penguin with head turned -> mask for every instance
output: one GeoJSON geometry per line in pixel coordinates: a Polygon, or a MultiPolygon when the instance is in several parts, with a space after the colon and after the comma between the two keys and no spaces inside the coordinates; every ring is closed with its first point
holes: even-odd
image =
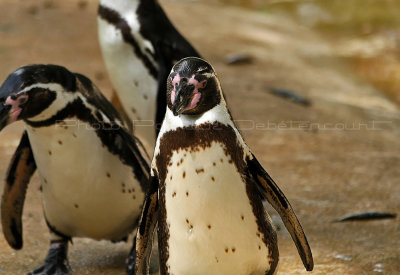
{"type": "Polygon", "coordinates": [[[198,52],[191,45],[175,28],[159,4],[157,0],[100,0],[98,12],[98,32],[100,45],[105,63],[116,94],[114,98],[123,108],[130,120],[135,122],[134,133],[146,146],[150,151],[154,150],[155,141],[166,110],[166,79],[173,65],[179,60],[188,56],[199,56],[198,52]]]}
{"type": "Polygon", "coordinates": [[[204,60],[197,58],[185,58],[174,66],[168,78],[167,91],[167,111],[157,141],[151,168],[150,188],[145,200],[137,233],[134,253],[130,256],[128,266],[140,274],[148,274],[148,260],[152,243],[153,232],[158,222],[158,230],[161,274],[275,274],[279,258],[276,233],[269,217],[263,207],[262,201],[267,200],[279,213],[297,248],[306,270],[313,270],[313,260],[311,250],[302,228],[289,202],[281,190],[260,164],[243,139],[232,119],[224,99],[220,83],[212,66],[204,60]]]}
{"type": "Polygon", "coordinates": [[[22,232],[22,213],[26,191],[32,175],[37,168],[40,178],[44,214],[50,233],[50,248],[44,264],[29,274],[70,274],[67,255],[68,243],[74,237],[87,237],[99,240],[104,239],[114,241],[125,240],[128,235],[136,226],[148,185],[149,169],[143,148],[136,138],[130,135],[118,113],[90,80],[83,75],[72,73],[63,67],[52,65],[30,65],[21,68],[10,74],[0,88],[0,130],[15,121],[22,120],[25,124],[25,130],[7,172],[1,206],[1,219],[4,236],[11,247],[18,249],[23,247],[22,232]]]}

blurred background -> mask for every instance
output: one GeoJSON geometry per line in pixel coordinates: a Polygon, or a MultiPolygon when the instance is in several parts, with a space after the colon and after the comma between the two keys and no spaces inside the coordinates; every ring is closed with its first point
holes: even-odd
{"type": "Polygon", "coordinates": [[[242,7],[263,13],[267,16],[273,14],[287,17],[304,27],[316,32],[334,46],[335,55],[349,66],[357,76],[373,85],[399,104],[400,100],[399,89],[400,73],[399,61],[400,47],[400,1],[392,0],[351,0],[347,1],[335,0],[245,0],[239,1],[221,0],[220,3],[242,7]]]}
{"type": "MultiPolygon", "coordinates": [[[[341,217],[366,212],[400,214],[400,2],[396,0],[238,0],[204,1],[162,0],[161,4],[174,24],[205,58],[213,64],[219,76],[231,110],[247,142],[257,157],[288,197],[308,237],[314,256],[315,266],[313,274],[400,274],[400,218],[362,221],[333,222],[341,217]]],[[[95,82],[106,95],[110,96],[112,88],[105,69],[98,44],[96,15],[98,0],[0,0],[0,81],[21,65],[36,63],[52,63],[62,65],[73,71],[85,74],[95,82]]],[[[24,249],[13,252],[0,233],[0,274],[25,274],[42,263],[48,248],[48,234],[42,213],[38,178],[35,174],[29,187],[24,214],[24,249]]],[[[124,274],[124,262],[131,245],[76,239],[70,249],[69,257],[74,274],[124,274]]],[[[280,274],[306,274],[293,243],[274,212],[270,212],[279,229],[280,274]]],[[[9,126],[0,133],[0,178],[4,179],[10,159],[19,141],[23,126],[20,122],[9,126]]]]}

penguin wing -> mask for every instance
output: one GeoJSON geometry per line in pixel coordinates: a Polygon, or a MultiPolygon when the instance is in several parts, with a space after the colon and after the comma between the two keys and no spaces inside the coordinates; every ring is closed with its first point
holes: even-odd
{"type": "Polygon", "coordinates": [[[124,123],[121,114],[117,110],[111,103],[104,95],[100,90],[90,79],[83,75],[78,73],[74,73],[77,79],[83,87],[81,87],[85,89],[81,89],[82,94],[84,95],[89,103],[102,111],[111,121],[119,123],[124,123]]]}
{"type": "Polygon", "coordinates": [[[267,199],[268,201],[280,215],[297,248],[298,252],[307,271],[311,271],[314,265],[313,260],[312,253],[306,237],[301,225],[296,216],[289,202],[283,193],[274,181],[263,168],[253,154],[252,159],[248,158],[247,163],[250,174],[253,178],[263,198],[267,199]]]}
{"type": "Polygon", "coordinates": [[[116,91],[114,89],[110,100],[112,104],[115,108],[120,114],[122,118],[126,123],[128,129],[130,133],[133,133],[134,128],[132,120],[129,119],[129,117],[125,111],[123,107],[119,97],[116,91]]]}
{"type": "Polygon", "coordinates": [[[146,196],[142,210],[137,231],[134,245],[135,253],[135,268],[136,274],[149,274],[149,262],[152,249],[153,238],[154,236],[154,231],[156,227],[158,215],[158,182],[159,180],[157,176],[152,176],[151,179],[149,191],[147,192],[146,196]]]}
{"type": "MultiPolygon", "coordinates": [[[[139,139],[129,133],[125,128],[120,127],[114,131],[104,130],[105,134],[104,136],[108,135],[109,138],[113,140],[114,144],[113,150],[116,150],[118,154],[122,160],[132,167],[136,176],[140,181],[142,187],[144,191],[147,191],[149,187],[150,170],[149,165],[149,157],[147,153],[139,139]]],[[[113,125],[117,127],[119,125],[113,125]]]]}
{"type": "Polygon", "coordinates": [[[27,187],[31,177],[36,169],[36,164],[34,160],[33,154],[29,139],[26,131],[25,131],[15,152],[11,161],[7,174],[1,204],[1,220],[3,231],[5,238],[11,247],[15,249],[19,249],[23,247],[22,230],[22,214],[27,187]]]}
{"type": "Polygon", "coordinates": [[[81,74],[75,73],[75,76],[82,86],[81,92],[86,98],[88,103],[100,110],[107,117],[109,121],[98,121],[105,124],[99,130],[98,128],[99,137],[112,153],[116,154],[120,157],[122,161],[132,167],[135,175],[140,180],[143,190],[147,190],[149,175],[149,157],[143,146],[138,139],[130,134],[128,129],[125,128],[125,122],[121,117],[121,116],[111,103],[106,99],[97,86],[92,83],[90,79],[81,74]],[[148,160],[146,162],[146,156],[148,160]]]}

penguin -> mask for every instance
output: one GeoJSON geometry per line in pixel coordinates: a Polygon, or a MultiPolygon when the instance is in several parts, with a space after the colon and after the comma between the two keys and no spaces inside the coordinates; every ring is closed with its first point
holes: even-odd
{"type": "Polygon", "coordinates": [[[208,62],[199,58],[191,57],[180,60],[173,68],[167,80],[167,111],[156,144],[154,155],[152,160],[150,186],[144,203],[134,246],[136,250],[129,256],[128,266],[140,274],[147,274],[153,231],[157,228],[160,257],[160,274],[275,274],[279,257],[276,232],[269,216],[263,207],[263,200],[268,201],[279,213],[297,248],[306,270],[311,271],[313,267],[313,259],[311,250],[302,228],[288,200],[278,186],[261,165],[244,141],[231,116],[223,96],[222,89],[214,69],[208,62]]]}
{"type": "Polygon", "coordinates": [[[157,0],[100,0],[98,11],[98,35],[104,61],[110,78],[115,91],[112,102],[123,107],[124,112],[135,125],[134,133],[145,145],[150,154],[154,148],[156,138],[166,110],[166,80],[173,65],[182,58],[190,56],[200,56],[193,46],[178,32],[165,13],[157,0]]]}
{"type": "Polygon", "coordinates": [[[53,65],[29,65],[20,68],[9,75],[0,88],[0,131],[9,124],[19,120],[24,121],[25,129],[7,172],[1,204],[1,220],[4,237],[13,249],[21,249],[23,245],[22,230],[22,215],[25,196],[29,181],[36,169],[40,177],[44,216],[50,232],[50,248],[44,264],[29,274],[69,274],[70,270],[67,255],[68,243],[74,237],[86,237],[98,240],[106,239],[115,242],[124,240],[136,227],[145,195],[149,185],[149,162],[139,141],[128,132],[119,114],[93,83],[83,75],[71,72],[64,67],[53,65]]]}

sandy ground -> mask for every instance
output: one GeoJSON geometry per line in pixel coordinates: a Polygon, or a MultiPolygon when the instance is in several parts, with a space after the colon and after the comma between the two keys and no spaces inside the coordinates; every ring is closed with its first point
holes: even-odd
{"type": "MultiPolygon", "coordinates": [[[[234,116],[252,150],[284,191],[295,210],[305,230],[314,254],[315,267],[313,274],[400,274],[400,219],[363,222],[331,223],[335,219],[347,214],[368,211],[385,211],[399,214],[400,204],[400,111],[395,105],[368,84],[356,79],[351,71],[332,56],[332,45],[286,18],[196,2],[176,1],[162,1],[163,5],[175,24],[206,58],[212,62],[218,72],[234,116]],[[268,87],[287,89],[310,99],[313,105],[306,107],[272,95],[268,87]],[[253,57],[253,64],[229,66],[224,63],[225,57],[233,53],[246,53],[253,57]]],[[[109,96],[111,89],[97,42],[96,19],[97,1],[0,0],[0,81],[17,67],[31,63],[56,63],[88,76],[109,96]]],[[[30,185],[24,211],[24,248],[19,251],[12,251],[0,233],[0,274],[25,274],[42,263],[48,248],[48,233],[42,214],[38,178],[36,174],[30,185]]],[[[85,239],[75,239],[68,255],[74,274],[124,274],[124,262],[131,244],[113,244],[105,241],[97,242],[85,239]]],[[[290,236],[284,231],[279,231],[280,261],[279,274],[306,274],[290,236]]],[[[0,135],[0,178],[4,178],[9,161],[18,142],[23,124],[17,123],[6,128],[0,135]]]]}

